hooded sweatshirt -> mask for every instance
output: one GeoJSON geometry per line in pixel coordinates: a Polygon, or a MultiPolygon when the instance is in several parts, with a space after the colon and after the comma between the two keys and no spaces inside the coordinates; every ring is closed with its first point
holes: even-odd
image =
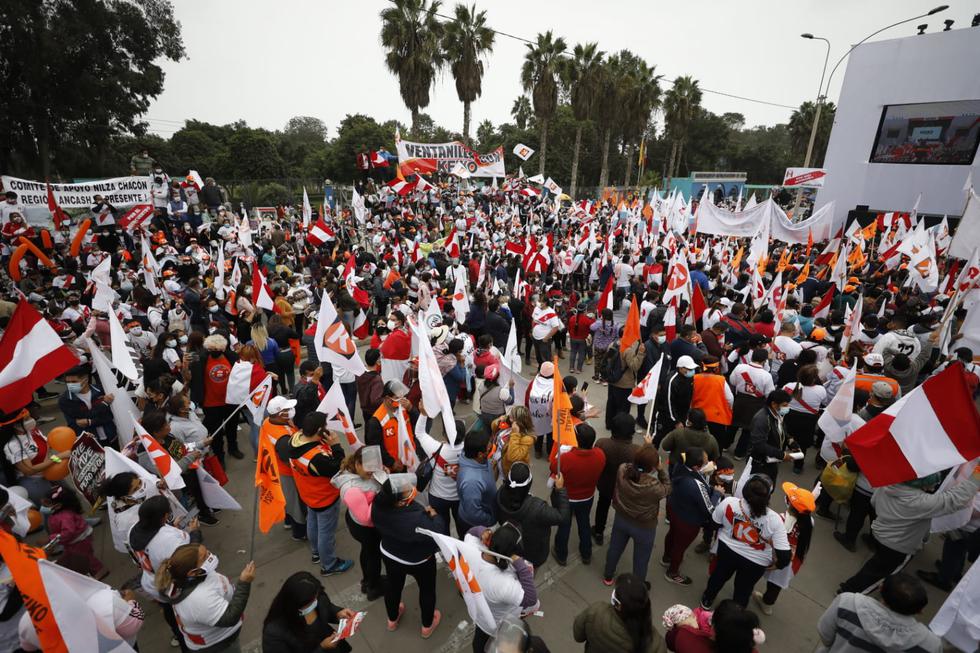
{"type": "Polygon", "coordinates": [[[619,466],[613,500],[613,505],[617,513],[641,528],[655,528],[659,512],[660,501],[671,492],[671,483],[667,474],[663,468],[657,470],[656,476],[649,473],[640,473],[639,481],[635,481],[629,476],[634,465],[626,463],[619,466]]]}
{"type": "Polygon", "coordinates": [[[943,649],[941,639],[913,617],[895,613],[877,601],[865,595],[854,593],[842,593],[836,597],[818,622],[817,628],[824,645],[818,649],[818,653],[864,653],[868,651],[885,651],[889,653],[912,652],[940,653],[943,649]]]}
{"type": "MultiPolygon", "coordinates": [[[[497,495],[497,514],[499,523],[513,522],[520,527],[523,538],[524,558],[536,567],[542,566],[548,557],[552,526],[556,526],[570,519],[570,506],[565,489],[552,488],[550,500],[551,506],[540,498],[529,494],[523,495],[502,486],[497,495]]],[[[504,485],[509,482],[505,480],[504,485]]]]}
{"type": "Polygon", "coordinates": [[[929,534],[932,518],[953,513],[970,504],[979,489],[977,482],[970,477],[932,494],[903,483],[881,487],[874,491],[872,502],[877,515],[872,524],[872,532],[876,540],[887,547],[905,554],[912,554],[921,549],[924,541],[929,534]]]}

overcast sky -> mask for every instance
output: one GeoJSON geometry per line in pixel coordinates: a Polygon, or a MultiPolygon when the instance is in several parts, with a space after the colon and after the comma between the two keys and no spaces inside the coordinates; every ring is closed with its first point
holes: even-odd
{"type": "MultiPolygon", "coordinates": [[[[291,116],[306,115],[323,119],[332,137],[345,114],[364,113],[382,121],[393,118],[408,125],[411,116],[399,97],[396,79],[385,69],[378,14],[388,3],[383,0],[174,0],[176,15],[181,22],[187,57],[179,62],[165,62],[165,89],[145,115],[153,132],[169,137],[188,117],[222,125],[242,118],[251,126],[280,130],[291,116]]],[[[596,41],[607,54],[626,48],[645,58],[666,80],[689,73],[705,88],[793,107],[815,97],[826,50],[824,42],[805,40],[798,35],[806,31],[831,40],[829,70],[851,45],[883,26],[921,14],[940,3],[935,0],[741,0],[687,0],[683,2],[552,0],[537,1],[499,0],[476,3],[487,12],[490,27],[527,39],[550,28],[570,43],[596,41]]],[[[484,77],[482,97],[473,105],[473,128],[486,118],[497,124],[511,120],[509,110],[520,90],[519,71],[526,45],[499,34],[484,77]]],[[[749,126],[787,122],[792,109],[742,100],[705,91],[703,105],[714,113],[741,112],[749,126]]],[[[450,73],[442,72],[426,110],[438,124],[461,132],[462,112],[450,73]]],[[[892,38],[914,34],[916,24],[927,22],[931,32],[943,29],[943,19],[955,19],[954,29],[967,28],[980,4],[957,1],[943,13],[890,29],[874,39],[892,38]]],[[[833,78],[829,96],[835,101],[846,67],[846,60],[833,78]]],[[[451,14],[454,2],[447,2],[440,13],[451,14]]]]}

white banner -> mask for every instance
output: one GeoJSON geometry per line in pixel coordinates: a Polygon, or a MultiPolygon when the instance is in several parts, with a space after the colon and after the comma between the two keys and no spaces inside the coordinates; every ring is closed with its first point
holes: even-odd
{"type": "MultiPolygon", "coordinates": [[[[101,195],[104,200],[117,207],[150,202],[150,176],[130,176],[67,184],[51,183],[53,195],[62,209],[89,208],[95,204],[94,196],[101,195]]],[[[3,191],[15,191],[18,196],[18,201],[25,209],[38,208],[48,209],[47,187],[44,181],[32,181],[9,176],[2,176],[3,191]]]]}
{"type": "Polygon", "coordinates": [[[826,169],[820,168],[787,168],[784,176],[783,187],[790,187],[822,188],[826,177],[826,169]]]}
{"type": "Polygon", "coordinates": [[[720,236],[753,237],[758,234],[768,225],[770,235],[773,239],[792,244],[806,244],[811,233],[815,243],[828,240],[832,237],[835,229],[833,203],[826,205],[804,221],[795,223],[790,220],[782,209],[771,199],[767,200],[741,212],[733,212],[708,203],[701,203],[698,208],[696,222],[697,232],[720,236]]]}
{"type": "Polygon", "coordinates": [[[463,164],[473,177],[505,177],[504,156],[503,148],[499,147],[490,153],[480,154],[459,141],[437,144],[428,144],[397,140],[396,145],[400,170],[405,175],[416,173],[429,174],[433,173],[452,174],[457,164],[463,164]]]}

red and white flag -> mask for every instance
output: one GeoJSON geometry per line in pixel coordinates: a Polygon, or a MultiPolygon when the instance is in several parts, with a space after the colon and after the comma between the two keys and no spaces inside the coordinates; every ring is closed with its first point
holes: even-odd
{"type": "Polygon", "coordinates": [[[461,541],[444,534],[418,528],[419,533],[432,537],[451,572],[471,618],[479,629],[486,633],[497,632],[497,622],[481,587],[472,570],[473,565],[483,564],[481,557],[483,549],[471,540],[461,541]]]}
{"type": "Polygon", "coordinates": [[[631,403],[645,405],[656,399],[664,356],[662,354],[657,362],[639,384],[635,386],[628,398],[631,403]]]}
{"type": "Polygon", "coordinates": [[[863,293],[858,298],[853,309],[847,305],[844,323],[845,327],[842,336],[840,347],[841,351],[846,352],[851,339],[857,334],[861,327],[862,314],[863,310],[863,293]]]}
{"type": "Polygon", "coordinates": [[[307,241],[316,246],[321,246],[331,240],[335,240],[336,234],[321,216],[317,221],[310,229],[307,236],[307,241]]]}
{"type": "Polygon", "coordinates": [[[610,274],[600,297],[597,308],[600,314],[605,309],[613,310],[614,301],[614,275],[610,274]]]}
{"type": "Polygon", "coordinates": [[[863,472],[873,486],[878,487],[904,482],[954,467],[980,456],[980,417],[974,404],[961,365],[951,365],[894,403],[847,438],[845,442],[863,472]]]}
{"type": "Polygon", "coordinates": [[[64,343],[54,329],[41,314],[22,297],[15,310],[0,341],[0,410],[9,413],[24,407],[32,401],[34,391],[79,364],[79,358],[64,343]]]}
{"type": "Polygon", "coordinates": [[[117,225],[122,229],[132,231],[141,228],[149,219],[153,214],[153,206],[150,204],[137,204],[130,208],[121,216],[117,219],[117,225]]]}
{"type": "Polygon", "coordinates": [[[955,288],[962,293],[980,287],[980,250],[974,249],[967,262],[960,272],[955,283],[955,288]]]}
{"type": "Polygon", "coordinates": [[[272,292],[258,266],[257,262],[253,260],[252,265],[252,298],[251,296],[252,304],[259,308],[270,310],[275,310],[275,305],[272,296],[272,292]]]}
{"type": "Polygon", "coordinates": [[[668,342],[672,342],[676,337],[677,330],[676,329],[676,318],[677,320],[676,307],[672,304],[667,306],[664,316],[665,335],[668,342]]]}
{"type": "Polygon", "coordinates": [[[204,182],[198,171],[194,170],[189,170],[184,183],[185,186],[189,185],[194,187],[199,192],[204,186],[204,182]]]}
{"type": "Polygon", "coordinates": [[[50,182],[46,182],[47,192],[47,202],[49,211],[51,212],[53,221],[56,229],[60,229],[62,223],[67,221],[70,222],[70,218],[66,215],[64,211],[60,206],[55,197],[50,182]]]}
{"type": "Polygon", "coordinates": [[[158,441],[154,438],[137,421],[136,431],[141,443],[169,489],[174,490],[184,488],[185,483],[181,476],[181,472],[178,463],[158,441]]]}
{"type": "Polygon", "coordinates": [[[340,383],[333,383],[322,399],[315,411],[326,415],[326,428],[344,435],[351,452],[355,451],[364,446],[355,429],[353,420],[348,410],[345,398],[340,383]]]}
{"type": "Polygon", "coordinates": [[[322,298],[316,326],[314,343],[318,360],[346,369],[357,376],[367,371],[357,351],[356,345],[348,333],[328,295],[324,293],[322,298]]]}
{"type": "Polygon", "coordinates": [[[403,179],[397,178],[387,183],[387,186],[400,196],[408,195],[414,189],[416,184],[413,182],[408,182],[403,179]]]}
{"type": "Polygon", "coordinates": [[[825,318],[829,316],[833,298],[837,290],[836,286],[831,285],[819,302],[814,308],[813,313],[814,318],[825,318]]]}
{"type": "Polygon", "coordinates": [[[370,163],[372,168],[385,168],[389,167],[389,162],[387,158],[378,151],[372,151],[370,155],[370,163]]]}
{"type": "Polygon", "coordinates": [[[466,271],[457,271],[455,275],[455,284],[454,293],[452,297],[452,304],[454,309],[456,321],[462,324],[466,321],[466,318],[470,310],[470,304],[466,287],[466,271]]]}

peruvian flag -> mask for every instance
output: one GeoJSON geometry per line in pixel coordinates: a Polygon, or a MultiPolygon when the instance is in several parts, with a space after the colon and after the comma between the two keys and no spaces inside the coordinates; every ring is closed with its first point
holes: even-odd
{"type": "Polygon", "coordinates": [[[889,270],[895,269],[901,261],[902,253],[899,249],[901,246],[903,241],[897,240],[891,247],[879,255],[879,261],[884,264],[885,268],[889,270]]]}
{"type": "Polygon", "coordinates": [[[342,274],[347,291],[358,304],[363,308],[365,308],[370,305],[370,297],[366,291],[356,285],[360,278],[356,277],[356,260],[352,252],[348,258],[345,268],[342,274]]]}
{"type": "Polygon", "coordinates": [[[355,338],[362,339],[367,338],[370,334],[370,326],[365,311],[360,309],[354,320],[352,330],[352,334],[355,338]]]}
{"type": "Polygon", "coordinates": [[[814,318],[825,318],[829,316],[832,301],[837,289],[832,285],[814,308],[813,313],[814,318]]]}
{"type": "Polygon", "coordinates": [[[62,222],[70,219],[64,212],[56,200],[54,196],[52,188],[49,182],[47,182],[47,200],[49,211],[51,212],[54,223],[56,229],[60,229],[62,222]]]}
{"type": "Polygon", "coordinates": [[[136,427],[136,433],[147,453],[170,490],[177,490],[185,487],[177,461],[162,447],[158,441],[154,438],[137,422],[136,427]]]}
{"type": "Polygon", "coordinates": [[[980,456],[980,417],[970,395],[962,365],[954,364],[929,379],[846,438],[845,442],[861,469],[873,486],[878,487],[904,482],[957,466],[980,456]]]}
{"type": "Polygon", "coordinates": [[[419,174],[417,174],[417,180],[415,183],[415,190],[422,192],[426,191],[435,187],[432,184],[428,182],[419,174]]]}
{"type": "Polygon", "coordinates": [[[532,188],[528,187],[521,190],[519,193],[527,197],[540,197],[540,192],[532,188]]]}
{"type": "Polygon", "coordinates": [[[307,241],[316,246],[321,246],[327,242],[335,239],[335,233],[321,216],[312,226],[307,236],[307,241]]]}
{"type": "Polygon", "coordinates": [[[665,335],[668,342],[672,342],[676,337],[676,318],[677,320],[676,307],[672,304],[668,306],[664,316],[665,335]]]}
{"type": "Polygon", "coordinates": [[[370,163],[372,168],[385,168],[389,167],[389,163],[387,158],[378,151],[372,151],[370,155],[370,163]]]}
{"type": "Polygon", "coordinates": [[[612,310],[613,306],[614,292],[614,275],[610,274],[608,278],[599,300],[598,307],[599,312],[607,308],[612,310]]]}
{"type": "Polygon", "coordinates": [[[204,186],[204,182],[199,173],[195,170],[189,170],[184,182],[182,184],[183,187],[192,186],[199,192],[204,186]]]}
{"type": "Polygon", "coordinates": [[[34,391],[78,364],[80,359],[64,343],[53,328],[41,314],[22,297],[15,310],[0,341],[0,411],[10,413],[27,405],[32,401],[34,391]]]}
{"type": "Polygon", "coordinates": [[[132,230],[142,228],[143,224],[153,215],[153,207],[149,204],[137,204],[132,207],[123,214],[117,221],[118,226],[125,230],[132,230]]]}
{"type": "Polygon", "coordinates": [[[460,251],[459,240],[454,225],[444,242],[444,247],[448,256],[452,258],[460,258],[460,251]]]}
{"type": "Polygon", "coordinates": [[[252,279],[251,283],[252,287],[252,302],[256,307],[271,310],[275,310],[275,306],[270,289],[256,262],[253,259],[252,266],[252,279]]]}
{"type": "Polygon", "coordinates": [[[410,193],[415,187],[415,182],[408,182],[401,178],[397,178],[387,183],[387,186],[400,196],[404,196],[410,193]]]}

